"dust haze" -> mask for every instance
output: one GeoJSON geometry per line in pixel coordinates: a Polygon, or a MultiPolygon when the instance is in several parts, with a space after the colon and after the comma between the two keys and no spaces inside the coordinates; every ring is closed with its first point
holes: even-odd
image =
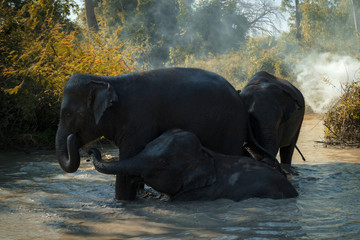
{"type": "Polygon", "coordinates": [[[343,93],[343,89],[345,85],[359,78],[360,62],[356,59],[349,56],[342,56],[330,53],[318,53],[314,52],[301,60],[297,63],[293,71],[297,77],[296,81],[298,82],[300,90],[301,90],[305,98],[306,104],[310,106],[315,113],[324,113],[332,107],[343,93]]]}

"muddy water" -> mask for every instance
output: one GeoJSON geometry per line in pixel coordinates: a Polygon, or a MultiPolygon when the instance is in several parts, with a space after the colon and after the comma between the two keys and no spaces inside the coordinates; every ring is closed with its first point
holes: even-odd
{"type": "MultiPolygon", "coordinates": [[[[10,153],[0,154],[0,239],[158,239],[358,239],[360,235],[360,149],[343,149],[325,148],[313,141],[322,139],[322,123],[317,116],[306,116],[298,145],[308,160],[304,163],[298,154],[294,155],[294,173],[290,179],[301,195],[297,198],[284,200],[260,199],[251,199],[240,202],[235,202],[228,200],[219,200],[211,202],[194,202],[178,203],[152,198],[141,199],[131,203],[117,202],[113,201],[114,189],[114,177],[97,173],[90,162],[86,162],[86,157],[82,158],[80,170],[73,174],[67,174],[60,169],[53,152],[32,154],[10,153]]],[[[111,154],[116,155],[116,150],[106,150],[111,154]]]]}

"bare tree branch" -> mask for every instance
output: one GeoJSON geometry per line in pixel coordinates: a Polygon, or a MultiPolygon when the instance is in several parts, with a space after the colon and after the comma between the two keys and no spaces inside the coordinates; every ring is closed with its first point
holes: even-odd
{"type": "Polygon", "coordinates": [[[250,25],[250,32],[255,35],[263,34],[267,33],[268,34],[275,34],[280,32],[281,23],[284,21],[284,17],[278,7],[274,6],[272,2],[268,0],[239,0],[237,3],[240,13],[245,16],[248,20],[250,25]]]}

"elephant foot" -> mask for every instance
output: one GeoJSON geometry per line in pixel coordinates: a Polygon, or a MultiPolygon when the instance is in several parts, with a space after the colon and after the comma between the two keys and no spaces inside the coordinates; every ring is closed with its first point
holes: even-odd
{"type": "Polygon", "coordinates": [[[265,157],[266,158],[262,158],[261,161],[273,168],[277,170],[281,173],[286,177],[287,176],[286,172],[284,172],[279,162],[275,159],[273,159],[265,157]]]}
{"type": "Polygon", "coordinates": [[[133,181],[133,179],[127,176],[122,176],[116,175],[115,194],[115,199],[117,200],[121,200],[130,201],[135,200],[137,195],[137,191],[139,187],[139,184],[133,181]]]}

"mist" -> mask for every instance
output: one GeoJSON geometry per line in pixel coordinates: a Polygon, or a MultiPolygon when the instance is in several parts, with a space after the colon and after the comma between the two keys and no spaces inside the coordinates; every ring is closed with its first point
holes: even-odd
{"type": "Polygon", "coordinates": [[[337,101],[343,92],[344,85],[359,78],[360,61],[349,56],[345,56],[329,53],[313,53],[299,61],[296,65],[294,71],[297,77],[297,83],[304,96],[307,105],[316,113],[324,113],[332,107],[337,101]]]}
{"type": "MultiPolygon", "coordinates": [[[[296,81],[305,98],[307,104],[315,113],[323,113],[333,106],[342,94],[344,85],[358,77],[360,66],[360,62],[355,58],[327,52],[321,54],[315,50],[353,53],[351,49],[352,44],[340,44],[345,40],[358,41],[353,37],[352,12],[348,12],[350,21],[345,21],[342,17],[335,18],[342,21],[320,24],[324,29],[316,28],[316,24],[311,25],[316,18],[304,18],[303,22],[319,32],[324,31],[321,39],[316,33],[309,41],[313,53],[297,61],[290,71],[281,65],[283,59],[287,68],[287,49],[291,50],[290,55],[296,58],[299,54],[303,54],[302,47],[288,38],[286,42],[276,41],[276,36],[282,34],[282,29],[290,30],[289,26],[283,27],[285,15],[279,10],[282,0],[262,0],[252,1],[248,0],[232,1],[197,1],[193,0],[171,1],[148,1],[141,4],[129,1],[123,1],[124,7],[119,7],[119,0],[99,1],[98,13],[102,18],[103,24],[111,26],[115,32],[121,25],[120,38],[125,41],[131,41],[134,45],[143,46],[140,57],[147,60],[140,61],[139,68],[146,62],[146,68],[153,68],[173,66],[199,67],[218,73],[231,81],[235,79],[233,84],[240,86],[254,71],[268,71],[275,74],[287,76],[292,75],[296,76],[296,81]],[[125,12],[125,21],[119,19],[119,12],[125,12]],[[267,41],[263,36],[275,36],[274,40],[267,41]],[[250,58],[253,64],[245,64],[250,58]],[[253,42],[248,43],[251,37],[253,42]],[[344,46],[350,49],[344,50],[344,46]]],[[[286,39],[286,32],[282,38],[286,39]]]]}

